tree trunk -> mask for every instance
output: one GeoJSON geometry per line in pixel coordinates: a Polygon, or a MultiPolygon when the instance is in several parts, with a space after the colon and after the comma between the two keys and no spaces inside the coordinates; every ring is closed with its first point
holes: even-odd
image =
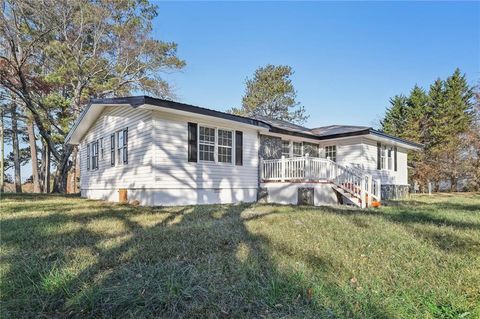
{"type": "Polygon", "coordinates": [[[70,184],[72,193],[76,193],[77,191],[77,181],[80,174],[79,156],[78,147],[74,146],[72,153],[72,167],[71,171],[72,171],[70,184]]]}
{"type": "Polygon", "coordinates": [[[450,180],[450,192],[456,192],[457,190],[457,178],[453,177],[451,177],[450,180]]]}
{"type": "Polygon", "coordinates": [[[3,118],[4,114],[3,113],[3,109],[0,109],[0,193],[4,193],[4,125],[3,118]]]}
{"type": "MultiPolygon", "coordinates": [[[[74,145],[72,153],[72,174],[71,189],[72,193],[77,193],[77,180],[80,176],[79,151],[79,147],[74,145]]],[[[78,118],[81,112],[82,107],[81,102],[81,97],[83,90],[83,84],[79,81],[75,87],[73,97],[73,105],[72,105],[74,117],[76,119],[78,118]]]]}
{"type": "Polygon", "coordinates": [[[44,172],[44,190],[43,188],[44,193],[49,193],[50,191],[50,152],[49,148],[46,144],[46,141],[44,144],[44,160],[45,158],[44,167],[45,171],[44,172]]]}
{"type": "Polygon", "coordinates": [[[45,175],[46,167],[45,169],[46,159],[46,147],[45,143],[43,139],[41,139],[42,144],[41,153],[41,161],[39,174],[40,180],[40,188],[42,193],[46,192],[45,191],[45,175]]]}
{"type": "Polygon", "coordinates": [[[28,116],[27,124],[28,138],[30,147],[31,157],[32,168],[33,186],[33,192],[36,193],[40,193],[40,184],[38,170],[38,163],[37,150],[36,139],[35,135],[33,119],[30,113],[28,116]]]}
{"type": "Polygon", "coordinates": [[[14,177],[15,193],[22,193],[21,176],[20,158],[19,143],[18,137],[17,114],[17,109],[16,105],[12,105],[11,109],[12,137],[13,150],[14,170],[14,177]]]}
{"type": "MultiPolygon", "coordinates": [[[[69,157],[64,156],[62,160],[62,161],[57,163],[57,169],[55,173],[54,179],[53,192],[56,193],[66,193],[67,188],[68,172],[72,166],[69,157]]],[[[73,146],[69,145],[67,145],[66,148],[67,153],[71,155],[73,146]]]]}

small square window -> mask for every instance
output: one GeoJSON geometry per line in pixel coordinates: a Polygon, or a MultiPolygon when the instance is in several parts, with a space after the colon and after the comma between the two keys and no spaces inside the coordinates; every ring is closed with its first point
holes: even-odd
{"type": "Polygon", "coordinates": [[[293,157],[301,157],[303,155],[302,148],[302,143],[300,142],[293,142],[292,145],[293,153],[293,157]]]}
{"type": "Polygon", "coordinates": [[[290,157],[290,141],[282,140],[282,156],[287,157],[287,158],[290,157]]]}
{"type": "Polygon", "coordinates": [[[336,145],[332,145],[330,146],[326,146],[325,149],[325,158],[332,160],[334,162],[336,162],[336,145]]]}

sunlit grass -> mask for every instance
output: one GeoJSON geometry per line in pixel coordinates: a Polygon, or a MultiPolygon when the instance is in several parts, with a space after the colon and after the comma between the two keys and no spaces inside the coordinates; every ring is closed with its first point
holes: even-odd
{"type": "Polygon", "coordinates": [[[417,196],[377,210],[360,210],[348,208],[319,208],[265,205],[219,205],[161,208],[134,207],[72,197],[33,195],[8,195],[0,200],[0,305],[2,318],[35,317],[213,317],[384,318],[480,318],[480,194],[446,194],[433,196],[417,196]]]}

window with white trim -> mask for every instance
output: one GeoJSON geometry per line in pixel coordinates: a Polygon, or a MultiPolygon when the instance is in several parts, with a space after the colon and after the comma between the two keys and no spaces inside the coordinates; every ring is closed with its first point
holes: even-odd
{"type": "Polygon", "coordinates": [[[292,142],[292,149],[293,157],[301,157],[303,154],[302,149],[303,149],[302,145],[303,146],[302,142],[292,142]]]}
{"type": "Polygon", "coordinates": [[[382,144],[381,147],[381,151],[380,156],[381,154],[380,166],[381,164],[380,168],[383,170],[386,169],[386,153],[387,149],[386,145],[382,144]]]}
{"type": "Polygon", "coordinates": [[[218,162],[225,163],[232,163],[233,156],[232,155],[233,139],[233,135],[232,131],[220,129],[217,130],[218,134],[218,162]]]}
{"type": "Polygon", "coordinates": [[[90,150],[91,150],[90,143],[87,143],[86,147],[87,155],[87,162],[86,160],[87,166],[87,170],[90,170],[91,159],[90,150]]]}
{"type": "Polygon", "coordinates": [[[388,170],[393,170],[393,148],[391,147],[390,146],[387,150],[387,166],[388,170]]]}
{"type": "Polygon", "coordinates": [[[394,161],[395,161],[394,157],[395,149],[393,146],[379,143],[380,147],[380,153],[379,151],[380,157],[379,161],[380,169],[383,170],[391,170],[391,171],[395,170],[395,165],[394,161]]]}
{"type": "Polygon", "coordinates": [[[91,155],[91,166],[92,170],[98,169],[98,146],[99,144],[98,139],[97,141],[90,143],[92,157],[91,155]]]}
{"type": "Polygon", "coordinates": [[[282,140],[282,156],[286,157],[286,158],[290,157],[290,141],[286,140],[282,140]]]}
{"type": "Polygon", "coordinates": [[[116,139],[117,145],[116,143],[117,159],[117,164],[127,164],[128,162],[128,127],[127,129],[121,130],[116,132],[116,139]]]}
{"type": "Polygon", "coordinates": [[[199,161],[208,161],[215,162],[215,130],[214,128],[199,126],[199,161]]]}
{"type": "Polygon", "coordinates": [[[334,162],[336,162],[336,145],[325,146],[325,158],[332,160],[334,162]]]}

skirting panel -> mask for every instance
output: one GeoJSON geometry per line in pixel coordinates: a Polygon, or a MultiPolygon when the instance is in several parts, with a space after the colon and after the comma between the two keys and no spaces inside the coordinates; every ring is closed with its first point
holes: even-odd
{"type": "Polygon", "coordinates": [[[308,193],[308,202],[311,203],[311,199],[313,199],[313,205],[317,206],[324,205],[333,205],[338,204],[338,198],[330,183],[302,183],[275,182],[271,183],[261,183],[259,201],[268,203],[289,204],[296,205],[303,202],[304,204],[304,198],[299,198],[299,194],[308,193]],[[312,192],[313,194],[313,198],[310,197],[312,192]]]}
{"type": "MultiPolygon", "coordinates": [[[[244,202],[255,202],[257,198],[257,189],[239,188],[234,189],[127,189],[128,202],[132,202],[136,200],[142,205],[147,206],[173,206],[184,205],[207,204],[224,204],[244,202]]],[[[81,196],[90,199],[99,199],[114,202],[119,202],[119,196],[118,189],[81,189],[81,196]]]]}
{"type": "Polygon", "coordinates": [[[382,184],[381,187],[381,198],[385,200],[394,199],[403,199],[408,197],[409,193],[409,185],[400,185],[386,184],[382,184]]]}

